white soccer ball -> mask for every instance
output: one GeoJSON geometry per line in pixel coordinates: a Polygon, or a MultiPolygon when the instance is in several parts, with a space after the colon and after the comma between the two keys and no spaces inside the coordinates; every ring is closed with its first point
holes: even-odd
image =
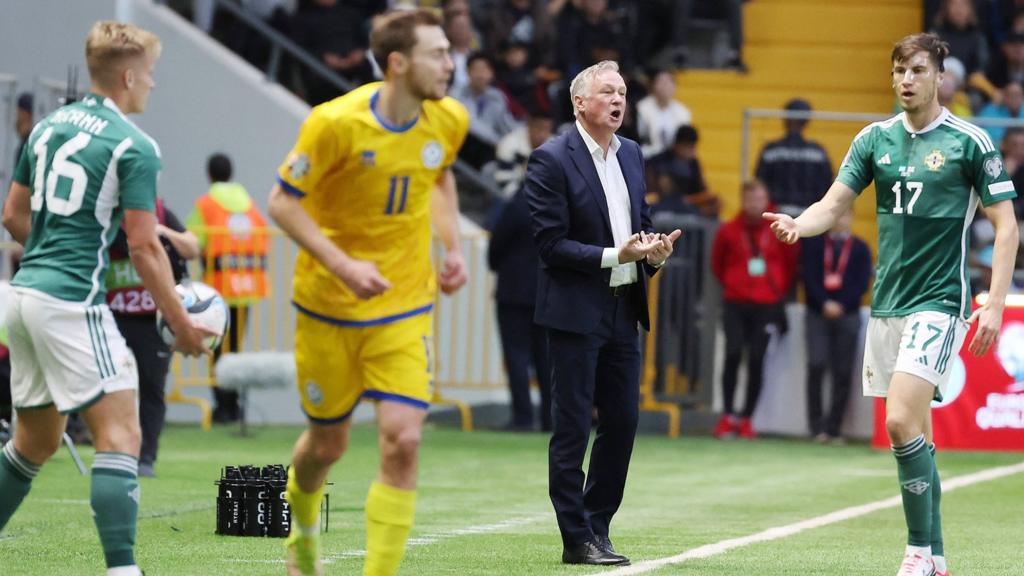
{"type": "MultiPolygon", "coordinates": [[[[190,318],[193,322],[215,333],[205,339],[204,344],[212,351],[218,347],[228,329],[230,321],[230,315],[228,306],[218,291],[212,287],[202,282],[185,280],[175,287],[190,318]]],[[[158,311],[156,315],[157,328],[163,340],[170,346],[175,343],[175,336],[171,328],[164,320],[162,314],[158,311]]]]}

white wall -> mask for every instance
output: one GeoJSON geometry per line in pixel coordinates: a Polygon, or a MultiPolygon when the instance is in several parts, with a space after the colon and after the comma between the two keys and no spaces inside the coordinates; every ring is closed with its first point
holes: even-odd
{"type": "Polygon", "coordinates": [[[259,72],[163,6],[144,0],[0,0],[0,72],[17,76],[20,90],[31,89],[38,78],[64,81],[68,65],[78,65],[83,85],[87,76],[84,59],[84,39],[93,22],[103,19],[129,20],[160,35],[164,50],[156,71],[157,86],[145,113],[134,120],[161,144],[164,166],[160,191],[170,207],[184,219],[196,199],[206,191],[205,160],[214,151],[229,153],[235,164],[236,179],[248,188],[259,206],[264,207],[277,167],[288,151],[310,107],[277,85],[269,84],[259,72]]]}

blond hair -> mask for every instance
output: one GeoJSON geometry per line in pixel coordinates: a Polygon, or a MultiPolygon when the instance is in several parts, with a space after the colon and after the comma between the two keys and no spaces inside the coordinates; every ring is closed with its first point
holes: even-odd
{"type": "Polygon", "coordinates": [[[159,57],[161,50],[160,39],[153,33],[128,23],[109,21],[98,21],[90,31],[86,39],[85,50],[86,61],[92,81],[96,84],[105,87],[113,87],[124,68],[134,59],[146,56],[159,57]]]}
{"type": "Polygon", "coordinates": [[[407,56],[411,53],[418,40],[415,30],[421,26],[442,26],[442,20],[434,10],[422,8],[418,9],[394,9],[377,16],[373,20],[369,40],[370,48],[375,60],[383,73],[388,73],[388,56],[393,52],[398,52],[407,56]]]}
{"type": "Polygon", "coordinates": [[[570,84],[570,99],[573,106],[574,116],[578,116],[578,111],[575,100],[576,96],[582,96],[589,91],[594,79],[601,73],[607,71],[619,72],[619,66],[616,61],[609,60],[605,60],[591,66],[579,72],[570,84]]]}

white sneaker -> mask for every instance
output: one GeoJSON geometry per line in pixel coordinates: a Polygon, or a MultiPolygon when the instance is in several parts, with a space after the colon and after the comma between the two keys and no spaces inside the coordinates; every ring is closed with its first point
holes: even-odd
{"type": "Polygon", "coordinates": [[[934,564],[931,558],[929,548],[921,548],[908,546],[906,550],[904,559],[896,576],[935,576],[935,571],[934,564]]]}
{"type": "Polygon", "coordinates": [[[944,556],[933,556],[932,558],[935,569],[935,576],[950,576],[950,573],[946,564],[944,556]]]}

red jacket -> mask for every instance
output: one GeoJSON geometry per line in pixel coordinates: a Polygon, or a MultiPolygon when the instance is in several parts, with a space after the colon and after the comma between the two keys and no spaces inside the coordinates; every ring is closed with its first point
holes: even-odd
{"type": "Polygon", "coordinates": [[[787,245],[777,240],[770,228],[770,222],[762,219],[753,225],[745,224],[742,214],[720,227],[716,235],[712,249],[711,264],[712,271],[723,287],[723,296],[725,300],[751,303],[772,304],[782,301],[789,292],[795,278],[799,252],[799,244],[787,245]],[[763,275],[751,276],[748,262],[757,255],[764,257],[766,270],[763,275]]]}

